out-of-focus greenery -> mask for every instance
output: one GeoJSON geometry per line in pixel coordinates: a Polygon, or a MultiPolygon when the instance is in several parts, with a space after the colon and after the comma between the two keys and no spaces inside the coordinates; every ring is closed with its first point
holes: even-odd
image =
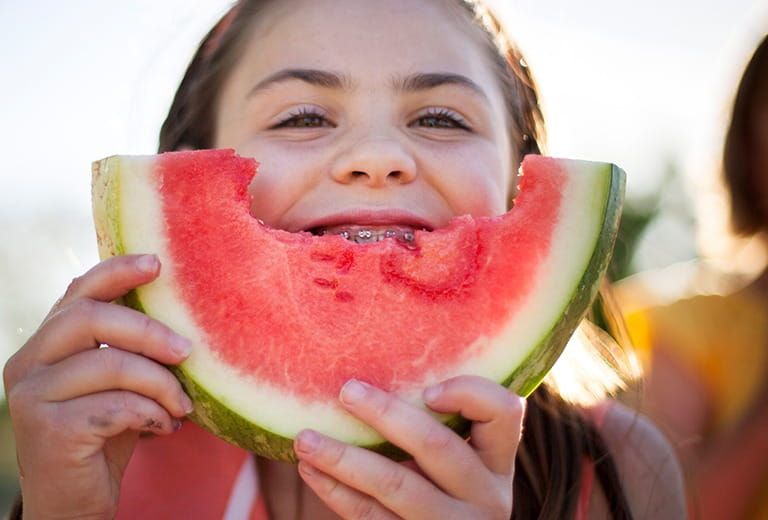
{"type": "Polygon", "coordinates": [[[10,420],[6,402],[0,399],[0,518],[8,513],[14,498],[18,491],[18,483],[16,471],[15,444],[11,429],[10,420]]]}
{"type": "Polygon", "coordinates": [[[644,203],[626,204],[621,218],[619,231],[610,265],[608,271],[608,275],[611,280],[620,280],[634,273],[633,261],[640,238],[658,213],[658,204],[645,202],[644,203]]]}
{"type": "Polygon", "coordinates": [[[640,271],[661,268],[674,263],[693,259],[696,255],[694,211],[688,187],[676,162],[670,159],[667,163],[661,180],[658,185],[652,192],[627,198],[624,206],[618,235],[608,272],[609,280],[618,281],[640,271]]]}

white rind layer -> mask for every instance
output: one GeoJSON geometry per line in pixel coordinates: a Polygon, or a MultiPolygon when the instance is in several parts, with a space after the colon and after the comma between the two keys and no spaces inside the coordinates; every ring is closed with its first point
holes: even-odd
{"type": "MultiPolygon", "coordinates": [[[[610,189],[610,164],[560,160],[568,166],[567,182],[564,189],[556,228],[553,232],[551,246],[548,256],[541,261],[536,279],[538,283],[529,293],[523,306],[517,310],[515,316],[482,354],[471,357],[466,365],[460,368],[462,373],[480,375],[498,381],[504,381],[509,375],[510,367],[517,367],[536,349],[562,316],[570,302],[592,257],[592,253],[600,237],[606,206],[607,194],[610,189]],[[509,348],[510,344],[520,348],[509,348]]],[[[525,370],[531,373],[544,373],[549,367],[530,366],[525,370]]]]}

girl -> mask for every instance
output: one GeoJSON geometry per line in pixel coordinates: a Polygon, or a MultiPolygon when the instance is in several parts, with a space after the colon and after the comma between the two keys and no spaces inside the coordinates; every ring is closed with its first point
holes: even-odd
{"type": "MultiPolygon", "coordinates": [[[[191,346],[160,323],[108,302],[156,277],[160,268],[154,256],[127,256],[106,260],[72,283],[38,331],[6,366],[5,381],[16,435],[25,518],[337,518],[680,518],[684,515],[677,467],[666,443],[649,424],[616,406],[576,409],[544,386],[525,404],[502,387],[477,377],[459,377],[425,390],[425,404],[440,412],[460,412],[474,423],[469,443],[418,410],[362,382],[350,381],[339,395],[345,408],[413,455],[413,462],[401,464],[306,430],[296,438],[297,467],[255,459],[188,424],[176,433],[191,403],[163,365],[183,362],[191,346]],[[156,434],[139,439],[139,431],[156,434]]],[[[254,215],[272,226],[294,231],[323,227],[330,233],[353,227],[379,232],[388,228],[441,227],[455,214],[495,215],[505,211],[514,196],[515,172],[523,154],[538,152],[542,130],[535,89],[522,60],[493,17],[479,3],[460,0],[246,0],[239,3],[207,36],[187,71],[162,130],[159,150],[229,147],[260,160],[260,172],[251,187],[254,215]]]]}

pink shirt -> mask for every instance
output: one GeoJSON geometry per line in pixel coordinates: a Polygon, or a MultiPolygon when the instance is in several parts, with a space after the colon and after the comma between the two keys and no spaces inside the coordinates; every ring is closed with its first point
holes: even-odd
{"type": "Polygon", "coordinates": [[[255,459],[250,453],[215,437],[189,421],[185,421],[181,430],[173,435],[141,438],[124,475],[117,520],[166,520],[172,518],[239,520],[268,520],[266,505],[259,491],[255,459]]]}
{"type": "MultiPolygon", "coordinates": [[[[207,520],[269,520],[265,500],[259,492],[258,475],[252,454],[215,437],[188,420],[181,430],[173,435],[140,438],[124,476],[117,520],[166,520],[170,518],[183,518],[207,520]]],[[[585,459],[583,481],[575,520],[587,520],[594,478],[594,471],[591,461],[585,459]]]]}

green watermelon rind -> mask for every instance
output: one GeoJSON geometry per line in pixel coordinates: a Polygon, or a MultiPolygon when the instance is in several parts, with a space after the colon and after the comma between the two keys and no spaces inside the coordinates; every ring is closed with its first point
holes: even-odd
{"type": "Polygon", "coordinates": [[[536,389],[546,376],[548,370],[560,355],[579,324],[585,317],[597,295],[601,281],[605,275],[609,265],[618,231],[623,204],[626,178],[625,172],[616,165],[607,163],[605,167],[611,170],[606,176],[608,197],[603,208],[602,227],[598,235],[598,242],[578,284],[564,309],[560,319],[550,331],[538,343],[524,360],[501,384],[520,395],[526,397],[536,389]],[[537,371],[531,367],[547,367],[546,371],[537,371]]]}
{"type": "MultiPolygon", "coordinates": [[[[188,416],[196,424],[222,438],[247,450],[272,459],[296,463],[297,459],[293,448],[293,439],[272,432],[257,425],[225,406],[215,406],[221,401],[196,382],[194,378],[185,372],[182,366],[169,367],[180,381],[184,389],[196,404],[197,409],[188,416]],[[246,439],[243,432],[249,432],[246,439]]],[[[387,442],[363,446],[395,460],[403,460],[409,457],[404,452],[392,444],[387,442]]]]}
{"type": "MultiPolygon", "coordinates": [[[[597,293],[600,281],[606,272],[617,233],[624,193],[625,173],[613,164],[605,164],[606,172],[604,183],[594,189],[604,188],[607,195],[599,199],[605,201],[602,211],[602,225],[590,260],[582,272],[582,276],[562,310],[561,317],[511,374],[499,383],[522,396],[527,396],[539,385],[588,311],[597,293]]],[[[248,450],[278,460],[296,462],[292,439],[263,428],[222,404],[222,400],[209,392],[181,365],[169,367],[196,404],[197,409],[188,417],[194,422],[218,436],[248,450]],[[248,432],[248,438],[244,438],[243,432],[248,432]]],[[[97,229],[100,254],[103,258],[126,253],[119,224],[119,184],[120,172],[105,175],[107,167],[118,167],[119,163],[106,159],[94,164],[94,209],[95,221],[108,229],[97,229]]],[[[394,459],[403,459],[409,456],[400,449],[387,441],[361,445],[394,459]]],[[[468,433],[470,422],[457,415],[440,418],[447,425],[464,436],[468,433]]],[[[119,302],[142,312],[146,311],[138,291],[130,291],[119,302]]]]}

